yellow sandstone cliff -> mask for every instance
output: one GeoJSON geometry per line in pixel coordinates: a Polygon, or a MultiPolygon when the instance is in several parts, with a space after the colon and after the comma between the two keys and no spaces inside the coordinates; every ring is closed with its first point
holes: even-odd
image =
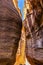
{"type": "Polygon", "coordinates": [[[22,30],[21,37],[19,44],[19,45],[16,57],[16,63],[13,65],[19,65],[20,64],[24,65],[26,61],[25,58],[25,46],[26,40],[24,39],[26,39],[25,35],[25,31],[24,26],[22,26],[22,30]]]}
{"type": "Polygon", "coordinates": [[[14,5],[19,13],[20,15],[21,17],[22,15],[20,9],[18,7],[18,0],[13,0],[14,5]]]}

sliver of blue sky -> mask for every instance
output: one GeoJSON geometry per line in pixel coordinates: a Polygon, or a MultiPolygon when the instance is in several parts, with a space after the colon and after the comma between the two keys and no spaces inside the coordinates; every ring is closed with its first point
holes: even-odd
{"type": "Polygon", "coordinates": [[[22,15],[22,19],[23,17],[23,12],[24,0],[18,0],[18,7],[20,8],[22,15]]]}

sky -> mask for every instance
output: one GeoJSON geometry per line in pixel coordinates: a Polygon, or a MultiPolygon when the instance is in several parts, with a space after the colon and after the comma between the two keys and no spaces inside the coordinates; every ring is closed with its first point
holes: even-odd
{"type": "Polygon", "coordinates": [[[20,8],[22,15],[22,20],[23,18],[23,12],[24,0],[18,0],[18,7],[20,8]]]}

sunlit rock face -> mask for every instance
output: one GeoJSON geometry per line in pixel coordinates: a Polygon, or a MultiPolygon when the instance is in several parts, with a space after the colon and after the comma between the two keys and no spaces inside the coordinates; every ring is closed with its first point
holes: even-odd
{"type": "Polygon", "coordinates": [[[13,0],[14,5],[19,13],[20,16],[22,16],[22,15],[18,6],[18,0],[13,0]]]}
{"type": "Polygon", "coordinates": [[[20,64],[24,65],[26,63],[25,56],[25,48],[26,42],[25,38],[26,40],[25,33],[25,29],[23,23],[22,26],[21,38],[19,42],[19,45],[16,57],[16,60],[15,65],[19,65],[20,64]]]}
{"type": "MultiPolygon", "coordinates": [[[[40,61],[39,64],[40,65],[41,62],[43,65],[43,8],[41,2],[40,4],[40,0],[25,0],[25,7],[24,11],[25,11],[26,8],[26,12],[24,12],[24,13],[25,17],[24,24],[26,32],[26,42],[27,40],[26,45],[26,55],[29,62],[30,60],[31,65],[33,62],[33,65],[34,65],[34,64],[36,60],[36,65],[37,65],[38,61],[40,61]],[[30,6],[29,7],[29,5],[30,5],[30,6]]],[[[43,0],[41,0],[41,1],[42,1],[43,0]]]]}
{"type": "MultiPolygon", "coordinates": [[[[3,61],[10,63],[12,62],[13,63],[14,63],[16,59],[15,60],[17,50],[18,48],[19,42],[21,35],[22,21],[20,16],[14,5],[12,0],[1,0],[0,3],[0,59],[1,63],[3,61]]],[[[9,63],[8,65],[10,65],[9,63]]],[[[11,65],[12,65],[13,64],[11,64],[11,65]]]]}
{"type": "Polygon", "coordinates": [[[31,12],[32,7],[29,0],[25,0],[24,3],[24,10],[23,8],[24,14],[24,20],[26,18],[27,10],[27,9],[31,12]]]}

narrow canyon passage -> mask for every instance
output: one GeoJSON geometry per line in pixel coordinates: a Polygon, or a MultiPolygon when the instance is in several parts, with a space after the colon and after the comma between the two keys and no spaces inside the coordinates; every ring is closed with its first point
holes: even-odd
{"type": "MultiPolygon", "coordinates": [[[[27,63],[31,64],[31,65],[38,65],[39,64],[39,65],[43,65],[43,43],[42,43],[43,41],[42,41],[43,40],[43,32],[42,31],[43,31],[43,13],[42,10],[43,10],[43,1],[41,0],[38,1],[37,0],[33,0],[31,1],[31,0],[24,0],[24,5],[23,6],[21,6],[22,1],[20,0],[21,1],[19,5],[19,7],[22,14],[23,25],[25,29],[25,35],[27,39],[26,39],[27,41],[25,42],[25,44],[22,41],[21,46],[20,46],[21,48],[20,48],[20,51],[23,49],[24,50],[24,47],[22,47],[22,44],[24,46],[25,45],[25,48],[27,48],[25,49],[26,52],[24,52],[24,55],[25,55],[25,63],[26,63],[26,65],[29,65],[27,63]],[[40,38],[40,36],[42,37],[40,38]],[[27,60],[26,60],[27,57],[27,60]],[[37,49],[35,50],[35,49],[37,49]],[[41,29],[40,28],[41,28],[41,29]],[[40,29],[40,30],[39,29],[40,29]],[[42,31],[41,31],[42,30],[42,31]],[[40,32],[41,32],[41,33],[40,32]],[[31,38],[32,37],[32,38],[31,38]]],[[[23,51],[21,52],[21,56],[23,51]]],[[[19,2],[18,2],[19,3],[19,2]]],[[[24,34],[23,34],[24,35],[24,34]]],[[[25,39],[24,39],[25,40],[25,39]]]]}
{"type": "Polygon", "coordinates": [[[0,0],[0,65],[43,65],[43,0],[0,0]]]}

